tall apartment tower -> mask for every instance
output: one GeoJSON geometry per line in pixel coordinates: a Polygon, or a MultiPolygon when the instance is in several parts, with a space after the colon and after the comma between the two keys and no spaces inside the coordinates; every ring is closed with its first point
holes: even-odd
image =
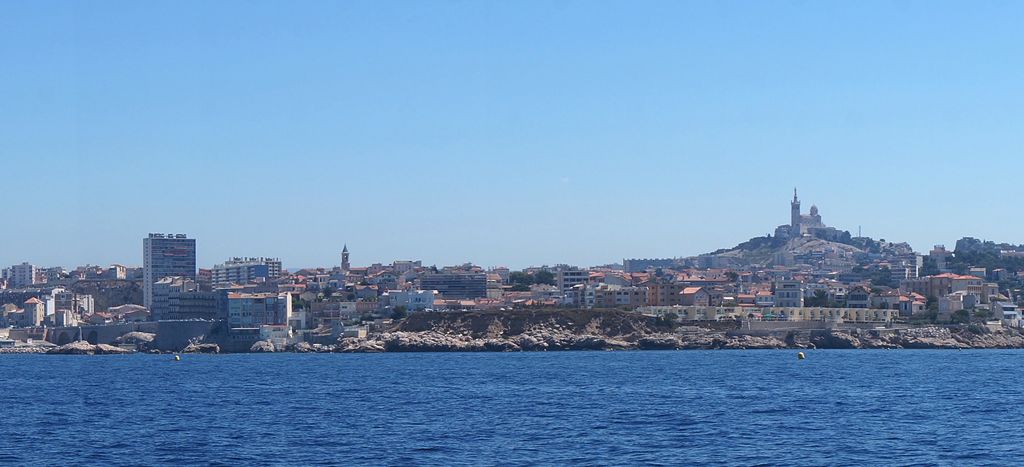
{"type": "Polygon", "coordinates": [[[13,287],[30,287],[37,282],[36,281],[37,268],[33,265],[24,261],[22,264],[11,266],[11,274],[10,272],[13,287]]]}
{"type": "Polygon", "coordinates": [[[341,269],[346,272],[350,270],[349,256],[349,252],[347,248],[347,243],[343,248],[342,254],[341,259],[342,257],[341,264],[341,269]]]}
{"type": "Polygon", "coordinates": [[[196,280],[196,244],[195,239],[189,239],[185,234],[164,234],[150,233],[147,238],[143,238],[144,261],[143,270],[144,306],[151,309],[153,305],[153,287],[156,282],[165,277],[178,276],[196,280]]]}

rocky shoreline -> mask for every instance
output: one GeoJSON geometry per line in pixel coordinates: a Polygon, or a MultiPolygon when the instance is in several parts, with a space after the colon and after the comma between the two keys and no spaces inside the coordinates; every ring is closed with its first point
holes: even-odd
{"type": "Polygon", "coordinates": [[[1024,348],[1024,335],[1019,330],[1006,328],[991,329],[982,325],[956,327],[922,326],[882,329],[832,328],[761,331],[746,331],[739,321],[705,322],[695,325],[680,325],[653,317],[618,311],[582,310],[552,310],[521,313],[474,312],[417,314],[404,321],[394,329],[362,339],[341,339],[332,351],[341,352],[400,352],[614,350],[817,349],[990,349],[1024,348]]]}
{"type": "Polygon", "coordinates": [[[63,355],[119,355],[135,353],[135,351],[111,345],[103,344],[91,344],[85,341],[76,341],[62,346],[46,345],[27,345],[18,347],[0,348],[0,354],[40,354],[63,355]]]}
{"type": "Polygon", "coordinates": [[[454,335],[432,331],[420,332],[388,332],[365,339],[344,339],[333,349],[324,351],[347,352],[453,352],[520,351],[611,350],[694,350],[751,349],[1005,349],[1024,348],[1024,335],[1014,330],[976,334],[970,331],[956,332],[942,327],[919,327],[899,330],[884,334],[862,333],[837,330],[825,330],[808,333],[810,338],[802,342],[787,338],[707,331],[682,334],[666,333],[615,337],[542,332],[506,337],[477,338],[465,335],[454,335]]]}
{"type": "MultiPolygon", "coordinates": [[[[618,311],[601,310],[538,310],[530,312],[463,312],[415,314],[388,330],[362,338],[342,338],[333,343],[322,344],[298,343],[289,346],[283,351],[301,353],[448,352],[503,352],[601,350],[706,350],[729,349],[1009,349],[1024,348],[1024,333],[1017,329],[982,326],[905,326],[894,328],[823,327],[816,329],[743,330],[743,324],[736,321],[704,322],[693,325],[681,325],[653,317],[618,311]]],[[[134,353],[128,347],[135,346],[140,352],[163,353],[147,348],[155,336],[144,333],[129,333],[117,340],[121,347],[80,341],[58,347],[20,347],[0,349],[0,353],[31,353],[97,355],[134,353]]],[[[223,349],[215,343],[195,342],[174,353],[221,353],[223,349]]],[[[249,348],[250,353],[280,352],[268,341],[258,341],[249,348]]]]}

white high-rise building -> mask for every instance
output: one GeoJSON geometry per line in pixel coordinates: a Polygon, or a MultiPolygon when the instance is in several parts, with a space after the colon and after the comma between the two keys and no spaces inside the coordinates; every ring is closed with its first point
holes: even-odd
{"type": "Polygon", "coordinates": [[[144,305],[152,310],[153,300],[153,286],[156,282],[165,277],[181,277],[196,281],[196,241],[183,234],[163,234],[151,233],[148,237],[143,239],[144,251],[144,263],[143,267],[144,305]]]}
{"type": "Polygon", "coordinates": [[[30,287],[36,283],[36,275],[37,269],[34,265],[24,262],[19,265],[15,265],[11,267],[11,275],[12,287],[18,288],[21,287],[30,287]]]}
{"type": "Polygon", "coordinates": [[[556,285],[563,293],[568,292],[576,285],[587,284],[589,280],[589,270],[566,265],[557,265],[553,272],[555,277],[556,285]]]}

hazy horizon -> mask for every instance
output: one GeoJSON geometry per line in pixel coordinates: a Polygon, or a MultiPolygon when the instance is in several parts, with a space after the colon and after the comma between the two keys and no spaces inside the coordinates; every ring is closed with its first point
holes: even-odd
{"type": "Polygon", "coordinates": [[[1024,39],[1024,5],[998,2],[529,2],[340,2],[336,3],[57,1],[0,3],[0,52],[10,66],[0,76],[0,161],[9,181],[6,225],[0,234],[0,268],[26,261],[42,266],[120,263],[142,265],[142,240],[149,232],[184,233],[197,240],[198,264],[207,268],[232,256],[279,256],[287,268],[334,265],[347,242],[355,266],[407,258],[441,266],[464,263],[515,268],[560,263],[595,265],[635,258],[690,256],[736,245],[789,222],[789,201],[797,185],[805,213],[816,203],[826,224],[870,237],[910,243],[918,252],[968,236],[1023,244],[1010,177],[1024,168],[1024,118],[1019,83],[1024,82],[1024,65],[1013,58],[1024,39]]]}

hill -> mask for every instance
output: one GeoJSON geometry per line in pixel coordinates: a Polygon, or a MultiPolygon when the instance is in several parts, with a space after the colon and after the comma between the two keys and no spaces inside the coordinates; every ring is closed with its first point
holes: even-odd
{"type": "MultiPolygon", "coordinates": [[[[744,266],[753,266],[766,267],[772,265],[780,255],[790,255],[795,256],[817,252],[832,252],[851,255],[863,253],[869,250],[850,244],[837,242],[811,237],[800,237],[788,240],[769,236],[754,238],[731,249],[716,250],[701,257],[713,257],[718,265],[739,267],[744,266]]],[[[851,244],[858,240],[863,245],[871,249],[873,241],[869,239],[852,239],[851,244]]]]}

